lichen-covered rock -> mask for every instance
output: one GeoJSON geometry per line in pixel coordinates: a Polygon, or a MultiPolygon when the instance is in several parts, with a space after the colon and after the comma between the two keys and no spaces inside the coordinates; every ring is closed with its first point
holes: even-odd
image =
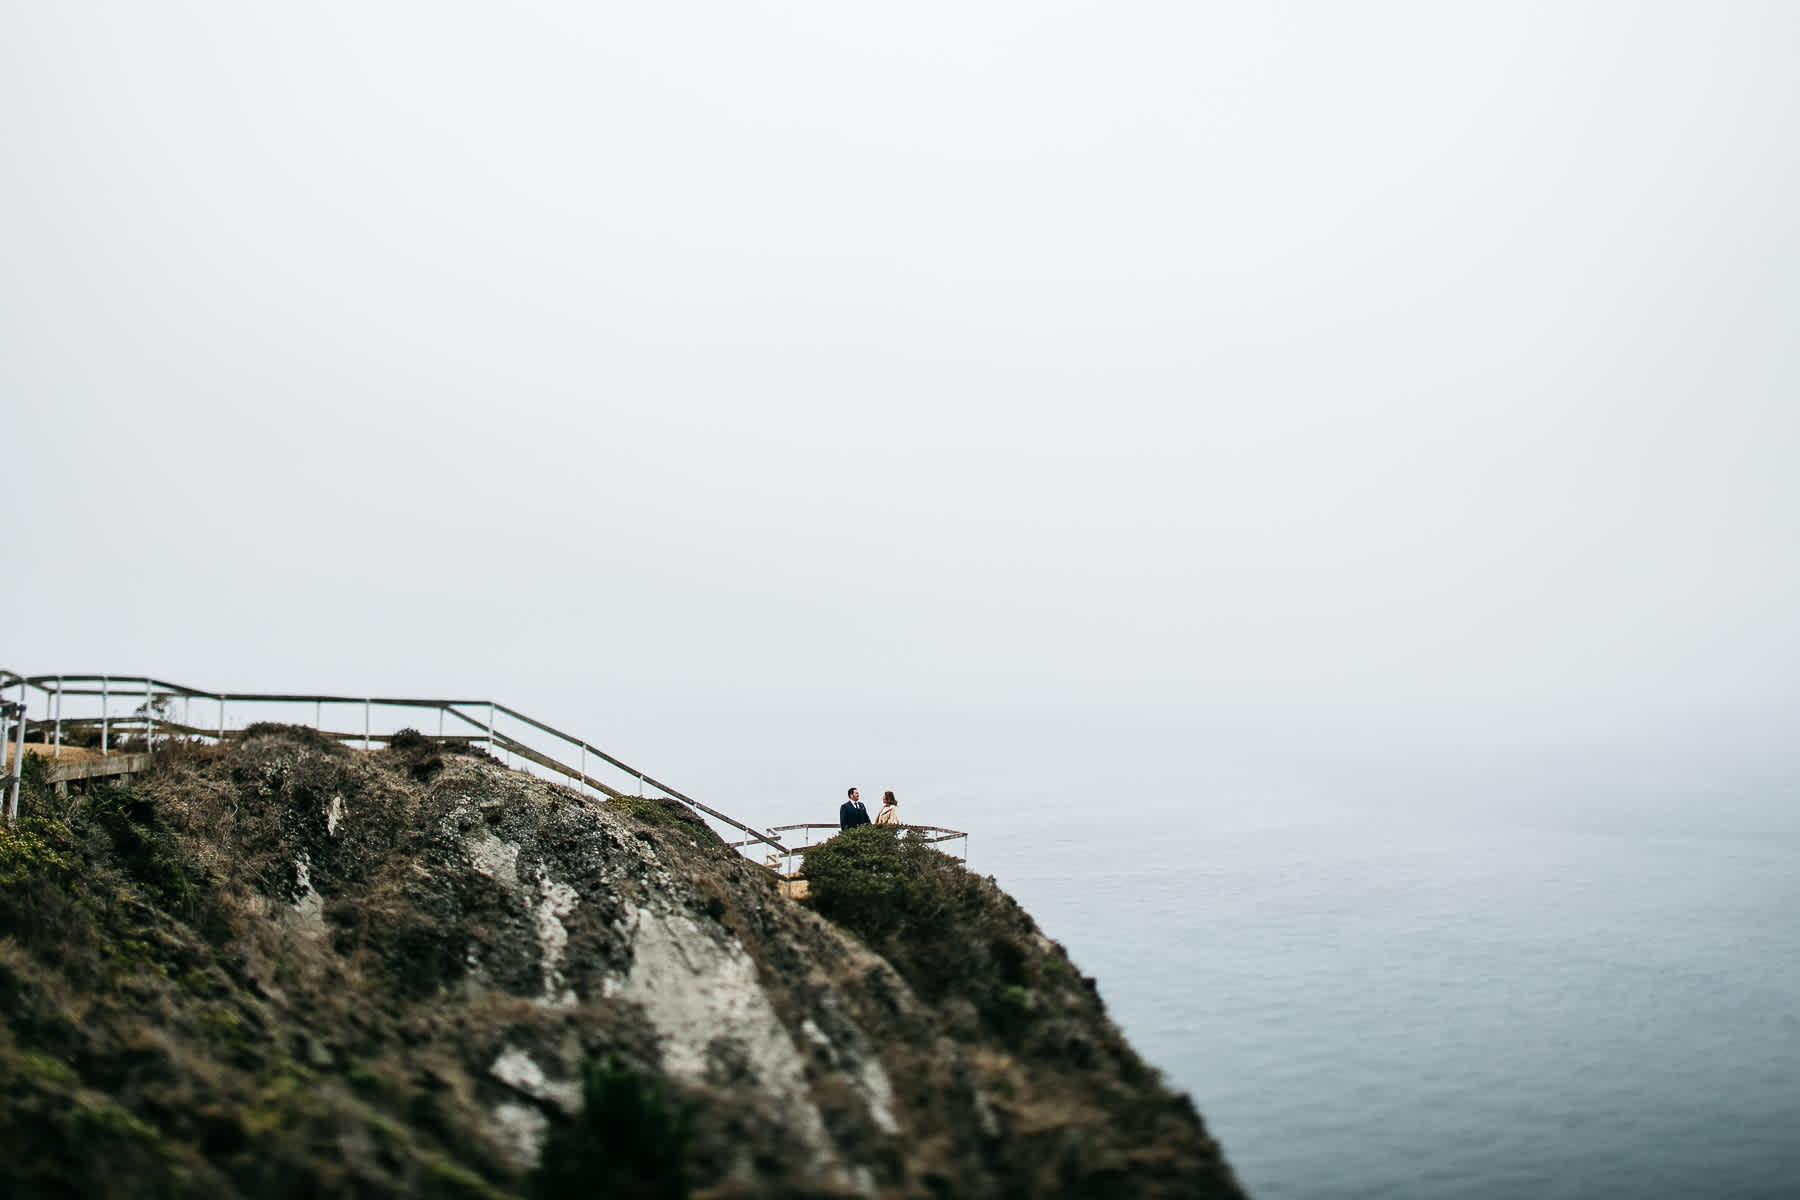
{"type": "Polygon", "coordinates": [[[1237,1186],[1193,1109],[1136,1059],[1064,956],[988,881],[971,881],[964,895],[1005,920],[1009,1025],[953,989],[925,989],[850,933],[780,895],[770,874],[729,849],[686,809],[657,800],[597,801],[472,755],[350,751],[300,731],[263,730],[222,753],[173,754],[131,791],[60,802],[43,792],[0,849],[36,869],[0,873],[0,1140],[0,1189],[16,1195],[525,1195],[545,1144],[583,1111],[583,1064],[606,1060],[656,1081],[692,1120],[685,1161],[674,1165],[697,1194],[717,1196],[1238,1196],[1237,1186]]]}

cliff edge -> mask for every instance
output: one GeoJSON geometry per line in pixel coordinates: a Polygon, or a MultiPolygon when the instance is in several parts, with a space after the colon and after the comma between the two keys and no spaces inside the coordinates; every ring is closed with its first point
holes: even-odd
{"type": "Polygon", "coordinates": [[[808,855],[809,902],[783,900],[770,874],[731,850],[684,807],[648,798],[604,802],[415,737],[378,752],[352,751],[299,728],[255,727],[226,749],[175,746],[130,787],[61,798],[28,783],[25,820],[0,835],[0,1192],[38,1197],[949,1196],[1240,1197],[1238,1185],[1187,1097],[1168,1090],[1107,1019],[1096,988],[994,883],[889,830],[855,830],[808,855]]]}

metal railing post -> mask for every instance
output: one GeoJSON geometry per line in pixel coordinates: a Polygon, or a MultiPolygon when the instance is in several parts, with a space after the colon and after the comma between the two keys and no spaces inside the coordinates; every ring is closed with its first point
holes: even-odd
{"type": "Polygon", "coordinates": [[[53,757],[60,758],[61,742],[62,708],[62,678],[59,674],[57,678],[57,691],[55,701],[55,736],[53,757]]]}
{"type": "Polygon", "coordinates": [[[152,681],[146,677],[144,682],[145,686],[146,740],[146,755],[154,756],[154,726],[155,718],[154,697],[152,681]]]}
{"type": "Polygon", "coordinates": [[[8,823],[17,821],[27,718],[24,685],[21,681],[18,709],[18,719],[11,777],[10,800],[8,808],[8,823]]]}
{"type": "Polygon", "coordinates": [[[322,700],[315,698],[315,731],[322,731],[322,700]]]}
{"type": "Polygon", "coordinates": [[[102,741],[101,750],[103,754],[108,752],[109,732],[108,718],[109,714],[109,682],[108,677],[102,675],[102,741]]]}
{"type": "Polygon", "coordinates": [[[218,698],[219,704],[219,726],[218,739],[219,743],[222,747],[225,741],[226,719],[226,699],[224,694],[219,694],[218,698]]]}
{"type": "Polygon", "coordinates": [[[487,739],[490,753],[492,753],[494,746],[495,712],[495,706],[494,702],[490,701],[489,706],[489,719],[487,733],[487,739]]]}
{"type": "Polygon", "coordinates": [[[0,747],[10,746],[11,732],[11,723],[13,715],[12,705],[4,700],[3,694],[0,694],[0,747]]]}
{"type": "Polygon", "coordinates": [[[586,743],[582,742],[581,746],[579,778],[578,782],[581,793],[585,797],[588,793],[586,770],[586,743]]]}
{"type": "Polygon", "coordinates": [[[366,752],[370,747],[371,715],[372,699],[365,697],[365,732],[364,747],[366,752]]]}

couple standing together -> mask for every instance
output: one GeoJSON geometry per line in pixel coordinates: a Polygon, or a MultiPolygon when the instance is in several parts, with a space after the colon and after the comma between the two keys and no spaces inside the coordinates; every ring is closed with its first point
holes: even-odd
{"type": "MultiPolygon", "coordinates": [[[[857,789],[853,787],[848,790],[848,799],[840,808],[840,831],[872,823],[857,789]]],[[[882,804],[872,822],[876,825],[897,825],[897,801],[892,790],[884,792],[882,804]]]]}

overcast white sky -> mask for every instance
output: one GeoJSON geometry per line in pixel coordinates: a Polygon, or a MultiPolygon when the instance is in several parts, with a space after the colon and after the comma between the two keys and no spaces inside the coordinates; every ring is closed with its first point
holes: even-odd
{"type": "Polygon", "coordinates": [[[1800,707],[1800,386],[1800,4],[1130,4],[48,3],[0,0],[0,395],[11,551],[0,612],[4,664],[25,671],[143,671],[208,687],[487,694],[574,725],[625,754],[667,754],[748,712],[797,745],[820,735],[797,715],[1139,713],[1295,731],[1500,731],[1510,739],[1789,736],[1800,707]]]}

